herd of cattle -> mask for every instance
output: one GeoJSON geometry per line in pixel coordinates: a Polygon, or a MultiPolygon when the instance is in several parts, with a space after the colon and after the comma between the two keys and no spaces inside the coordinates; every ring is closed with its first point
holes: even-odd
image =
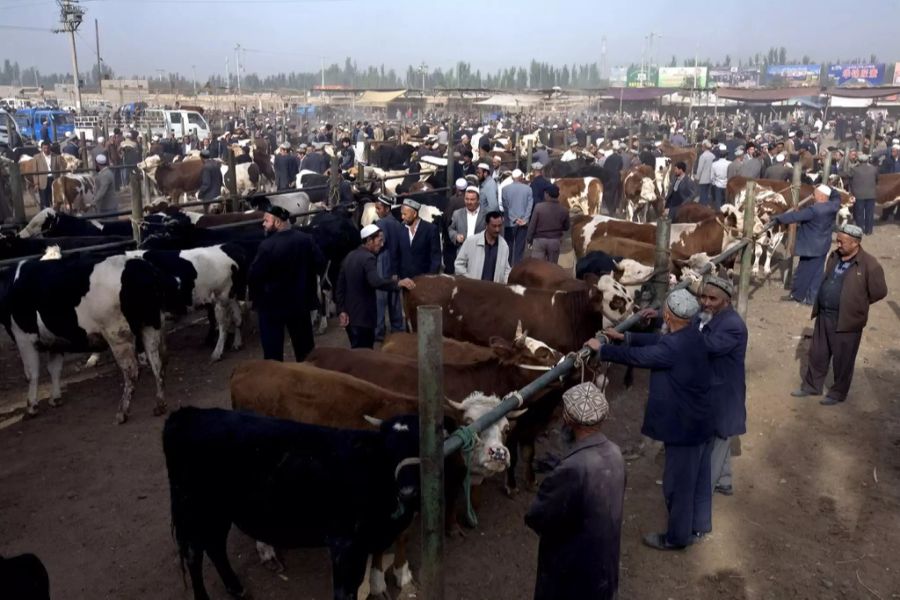
{"type": "MultiPolygon", "coordinates": [[[[394,577],[400,586],[411,581],[403,540],[418,502],[417,345],[415,334],[395,333],[377,350],[316,348],[304,364],[240,361],[230,380],[232,411],[182,408],[167,419],[162,438],[170,481],[173,524],[179,555],[189,571],[196,599],[208,598],[201,571],[205,553],[232,595],[245,593],[225,554],[226,540],[232,523],[257,541],[261,557],[277,563],[280,548],[326,546],[332,551],[334,598],[355,598],[372,554],[369,587],[375,596],[386,591],[382,553],[395,543],[394,577]]],[[[125,379],[115,420],[126,422],[140,369],[139,355],[145,355],[156,382],[155,415],[166,413],[165,368],[167,323],[193,310],[208,310],[213,361],[221,359],[227,345],[240,349],[248,269],[263,238],[260,212],[215,215],[182,211],[174,204],[180,195],[197,191],[192,178],[199,160],[171,162],[156,154],[140,166],[173,204],[158,207],[140,223],[143,240],[137,250],[122,251],[132,236],[131,221],[90,221],[51,207],[40,212],[17,235],[0,237],[0,259],[41,255],[0,272],[0,318],[19,350],[28,382],[27,415],[37,414],[40,353],[46,350],[51,381],[50,405],[60,402],[63,353],[110,351],[125,379]],[[117,242],[122,246],[63,256],[59,251],[117,242]]],[[[649,300],[648,285],[654,276],[656,224],[599,215],[603,186],[590,164],[551,164],[549,168],[574,216],[570,235],[577,260],[575,273],[544,261],[527,259],[514,266],[506,285],[439,274],[419,275],[415,289],[403,295],[405,314],[414,328],[418,306],[439,305],[443,309],[444,373],[448,433],[481,417],[509,393],[533,381],[602,328],[633,314],[649,300]]],[[[533,484],[534,438],[550,424],[564,388],[558,383],[480,435],[471,456],[472,482],[505,472],[507,493],[517,490],[515,470],[521,451],[527,483],[533,484]]],[[[721,213],[697,204],[683,206],[671,228],[669,273],[691,278],[706,261],[741,240],[745,181],[734,177],[727,190],[730,203],[721,213]]],[[[357,246],[366,211],[363,202],[326,209],[298,225],[312,235],[330,264],[321,276],[323,296],[345,256],[357,246]]],[[[440,165],[425,161],[417,173],[393,168],[408,149],[395,147],[375,154],[381,162],[357,177],[357,192],[374,192],[364,184],[393,173],[408,175],[425,189],[444,180],[440,165]]],[[[660,202],[667,184],[664,164],[656,172],[644,166],[623,173],[625,200],[634,200],[628,217],[660,202]]],[[[757,179],[755,230],[789,208],[787,183],[757,179]]],[[[757,241],[756,273],[764,250],[766,274],[783,232],[775,229],[757,241]]],[[[450,507],[463,481],[464,465],[458,457],[447,460],[447,490],[450,507]]],[[[317,203],[305,192],[271,197],[297,215],[317,203]]],[[[895,194],[900,177],[883,176],[884,195],[895,194]]],[[[261,149],[249,164],[265,179],[261,149]]],[[[811,195],[813,187],[803,184],[801,198],[811,195]]],[[[439,218],[443,205],[431,212],[439,218]]]]}

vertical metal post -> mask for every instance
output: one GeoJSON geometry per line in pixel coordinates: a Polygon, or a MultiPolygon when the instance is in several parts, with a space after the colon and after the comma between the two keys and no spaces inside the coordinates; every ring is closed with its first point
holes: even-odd
{"type": "Polygon", "coordinates": [[[16,224],[26,224],[27,222],[24,205],[24,187],[19,165],[16,161],[11,161],[8,165],[8,173],[10,180],[10,189],[14,220],[16,224]]]}
{"type": "Polygon", "coordinates": [[[454,171],[455,161],[453,155],[454,124],[453,124],[452,120],[448,120],[447,125],[448,140],[447,155],[446,180],[446,187],[448,187],[447,196],[451,197],[454,192],[455,181],[454,176],[454,171]]]}
{"type": "Polygon", "coordinates": [[[444,596],[443,558],[444,550],[444,517],[443,396],[442,325],[442,312],[440,306],[420,306],[417,311],[418,343],[418,381],[420,434],[421,526],[422,533],[421,558],[421,596],[430,600],[442,600],[444,596]]]}
{"type": "Polygon", "coordinates": [[[131,174],[130,182],[132,201],[132,213],[131,217],[132,221],[133,238],[137,244],[140,244],[141,238],[140,224],[143,216],[143,203],[142,196],[141,181],[137,171],[131,174]]]}
{"type": "Polygon", "coordinates": [[[335,153],[331,160],[331,173],[329,185],[329,207],[333,207],[338,205],[340,201],[340,186],[341,180],[340,157],[335,145],[335,153]]]}
{"type": "Polygon", "coordinates": [[[533,141],[530,137],[526,142],[525,170],[526,176],[530,177],[532,168],[531,167],[532,163],[533,151],[533,141]]]}
{"type": "MultiPolygon", "coordinates": [[[[750,273],[754,249],[754,245],[751,241],[741,252],[741,266],[739,282],[737,309],[740,316],[746,321],[749,293],[750,273]]],[[[744,204],[743,238],[748,239],[752,238],[755,221],[755,192],[756,182],[752,180],[747,183],[744,204]]]]}
{"type": "Polygon", "coordinates": [[[521,158],[519,149],[520,141],[520,132],[516,130],[514,137],[514,146],[513,151],[515,159],[514,169],[521,168],[521,158]]]}
{"type": "MultiPolygon", "coordinates": [[[[784,285],[785,289],[790,289],[792,284],[794,265],[794,248],[796,241],[797,227],[797,223],[790,223],[784,244],[784,247],[787,254],[788,263],[785,275],[784,285]]],[[[798,160],[793,166],[793,174],[791,188],[791,209],[797,210],[800,197],[801,173],[801,166],[798,160]]]]}
{"type": "Polygon", "coordinates": [[[226,212],[236,212],[239,204],[236,179],[236,167],[234,154],[229,147],[227,154],[227,162],[226,185],[228,192],[228,200],[224,204],[226,212]]]}
{"type": "Polygon", "coordinates": [[[821,183],[829,186],[829,179],[831,171],[832,157],[832,152],[826,149],[826,154],[825,158],[823,162],[823,170],[821,176],[821,183]]]}
{"type": "Polygon", "coordinates": [[[653,288],[655,297],[657,301],[662,302],[668,293],[669,275],[670,231],[670,222],[668,218],[661,216],[657,219],[655,259],[654,264],[656,272],[653,281],[653,288]]]}

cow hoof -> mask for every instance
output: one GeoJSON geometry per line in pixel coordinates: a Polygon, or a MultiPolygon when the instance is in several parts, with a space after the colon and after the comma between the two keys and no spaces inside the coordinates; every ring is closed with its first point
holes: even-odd
{"type": "Polygon", "coordinates": [[[153,410],[153,416],[159,416],[164,415],[167,411],[167,406],[164,402],[156,405],[153,410]]]}
{"type": "Polygon", "coordinates": [[[62,405],[62,399],[60,398],[53,398],[49,399],[49,405],[52,407],[58,407],[62,405]]]}
{"type": "Polygon", "coordinates": [[[26,411],[23,416],[23,419],[27,420],[28,419],[32,419],[38,416],[40,414],[39,413],[36,407],[32,408],[27,408],[26,411]]]}
{"type": "Polygon", "coordinates": [[[120,425],[125,423],[128,419],[128,415],[124,413],[120,412],[117,412],[116,417],[116,423],[120,425]]]}
{"type": "Polygon", "coordinates": [[[234,351],[240,351],[243,345],[242,343],[235,343],[233,344],[232,345],[232,350],[234,351]]]}
{"type": "Polygon", "coordinates": [[[375,594],[371,593],[367,596],[366,600],[394,600],[386,589],[385,591],[375,594]]]}
{"type": "Polygon", "coordinates": [[[212,364],[221,361],[222,357],[222,354],[213,354],[210,359],[210,363],[212,364]]]}

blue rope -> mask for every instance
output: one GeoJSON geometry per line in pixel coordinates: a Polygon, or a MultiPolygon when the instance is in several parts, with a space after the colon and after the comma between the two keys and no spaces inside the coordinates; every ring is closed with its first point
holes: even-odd
{"type": "Polygon", "coordinates": [[[475,528],[478,524],[477,516],[473,508],[471,500],[471,456],[477,441],[477,434],[468,427],[462,427],[453,432],[452,436],[458,437],[461,442],[461,450],[465,458],[465,464],[466,470],[464,482],[464,493],[466,505],[467,517],[471,526],[475,528]]]}

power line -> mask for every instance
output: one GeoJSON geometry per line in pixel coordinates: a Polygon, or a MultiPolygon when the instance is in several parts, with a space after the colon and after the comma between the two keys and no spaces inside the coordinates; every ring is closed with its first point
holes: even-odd
{"type": "Polygon", "coordinates": [[[4,25],[0,25],[0,29],[24,30],[27,31],[35,31],[51,33],[55,33],[54,29],[32,27],[28,26],[4,25]]]}

